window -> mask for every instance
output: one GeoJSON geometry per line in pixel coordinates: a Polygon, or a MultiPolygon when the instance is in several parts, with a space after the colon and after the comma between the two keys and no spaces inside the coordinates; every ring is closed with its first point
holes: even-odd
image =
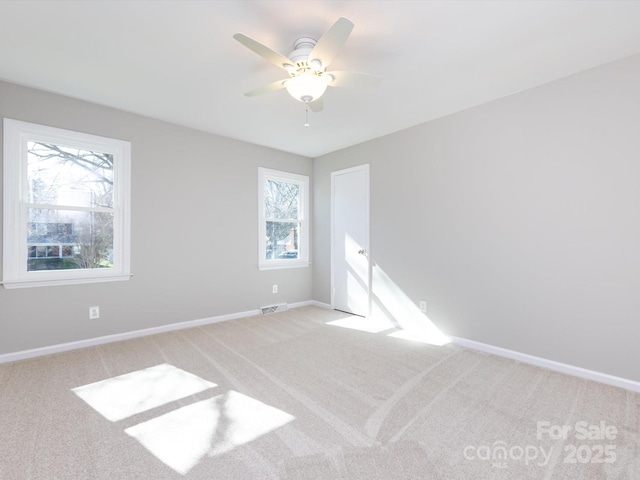
{"type": "Polygon", "coordinates": [[[309,266],[309,227],[308,223],[309,201],[309,178],[305,176],[261,168],[259,168],[259,269],[298,267],[309,266]]]}
{"type": "Polygon", "coordinates": [[[3,282],[5,288],[126,280],[130,275],[129,259],[130,189],[130,143],[122,141],[8,119],[4,119],[4,149],[3,282]]]}

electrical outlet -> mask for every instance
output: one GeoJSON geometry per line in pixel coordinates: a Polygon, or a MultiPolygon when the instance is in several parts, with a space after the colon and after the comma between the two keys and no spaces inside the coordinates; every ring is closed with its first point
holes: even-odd
{"type": "Polygon", "coordinates": [[[99,319],[100,317],[100,315],[99,306],[91,306],[93,307],[89,307],[89,319],[99,319]]]}
{"type": "Polygon", "coordinates": [[[427,302],[425,301],[420,301],[419,304],[419,308],[422,313],[426,314],[427,312],[427,302]]]}
{"type": "Polygon", "coordinates": [[[278,286],[276,283],[274,286],[273,284],[272,290],[273,294],[279,293],[278,292],[278,286]]]}

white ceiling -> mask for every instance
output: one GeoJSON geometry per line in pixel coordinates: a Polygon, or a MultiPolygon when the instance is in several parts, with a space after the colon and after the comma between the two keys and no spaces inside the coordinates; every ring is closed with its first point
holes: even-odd
{"type": "Polygon", "coordinates": [[[640,52],[640,1],[516,1],[236,1],[59,1],[5,1],[0,1],[0,79],[74,97],[225,136],[310,157],[315,157],[640,52]],[[304,128],[304,105],[292,99],[284,90],[250,98],[242,93],[285,77],[284,72],[235,41],[232,34],[241,32],[288,56],[296,38],[304,36],[319,38],[341,15],[355,22],[354,30],[329,70],[351,70],[383,76],[380,88],[359,90],[329,88],[324,98],[324,111],[310,116],[311,127],[304,128]]]}

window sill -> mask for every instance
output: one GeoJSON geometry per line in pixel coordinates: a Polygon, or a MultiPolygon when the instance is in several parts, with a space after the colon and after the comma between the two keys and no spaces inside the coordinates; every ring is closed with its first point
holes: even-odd
{"type": "Polygon", "coordinates": [[[284,263],[279,263],[259,264],[258,266],[259,270],[272,270],[279,269],[296,268],[300,268],[309,267],[311,263],[307,261],[299,262],[291,263],[290,262],[284,263]]]}
{"type": "Polygon", "coordinates": [[[13,289],[37,287],[43,287],[97,283],[119,281],[128,281],[133,274],[124,274],[122,275],[105,276],[99,277],[73,278],[38,280],[19,280],[3,282],[0,282],[5,289],[13,289]]]}

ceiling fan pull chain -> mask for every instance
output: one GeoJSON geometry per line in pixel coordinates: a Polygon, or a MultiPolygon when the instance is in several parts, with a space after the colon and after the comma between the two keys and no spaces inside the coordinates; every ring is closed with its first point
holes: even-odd
{"type": "Polygon", "coordinates": [[[308,115],[309,109],[309,103],[307,102],[305,102],[305,120],[304,127],[309,127],[308,115]]]}

